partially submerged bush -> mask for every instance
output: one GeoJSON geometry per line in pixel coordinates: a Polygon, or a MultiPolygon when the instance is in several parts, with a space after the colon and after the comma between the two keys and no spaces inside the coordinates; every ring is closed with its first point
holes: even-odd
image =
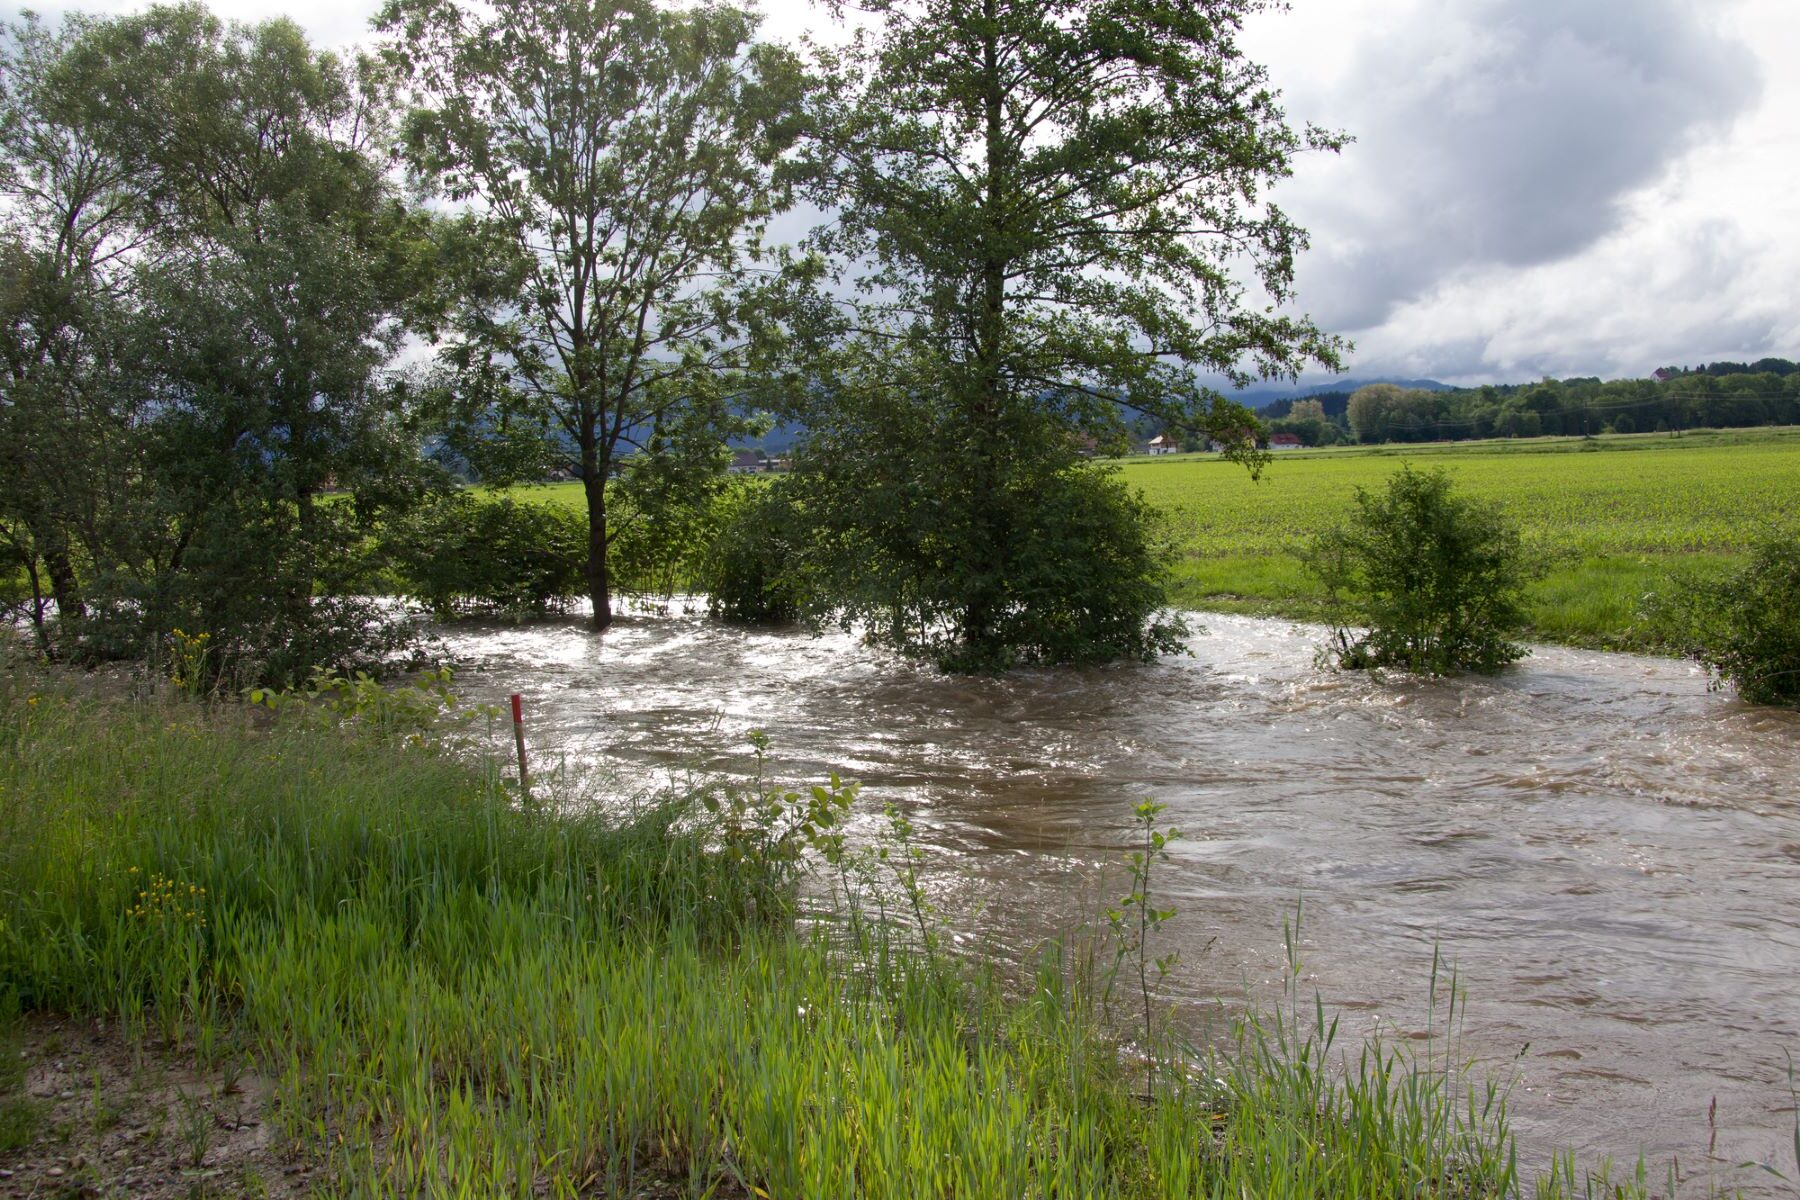
{"type": "MultiPolygon", "coordinates": [[[[796,526],[781,534],[783,561],[800,558],[775,578],[803,620],[859,628],[867,639],[951,672],[996,672],[1023,665],[1084,666],[1120,660],[1148,661],[1180,650],[1187,628],[1167,607],[1168,547],[1156,512],[1109,468],[1078,463],[1026,462],[989,495],[953,486],[954,472],[931,457],[940,452],[927,447],[913,462],[800,469],[793,486],[801,498],[796,526]]],[[[766,539],[775,536],[752,525],[745,534],[766,539]]]]}
{"type": "Polygon", "coordinates": [[[1420,473],[1404,465],[1380,493],[1358,487],[1351,521],[1317,539],[1304,555],[1306,566],[1326,584],[1335,617],[1328,654],[1345,668],[1396,667],[1437,676],[1468,670],[1490,674],[1528,652],[1509,637],[1524,625],[1523,589],[1534,573],[1527,566],[1518,530],[1496,506],[1453,494],[1450,477],[1441,469],[1420,473]]]}
{"type": "Polygon", "coordinates": [[[385,538],[384,550],[402,593],[428,606],[441,619],[474,615],[526,618],[559,612],[584,592],[588,526],[584,515],[559,505],[520,502],[509,498],[488,499],[461,492],[435,500],[396,524],[385,538]]]}
{"type": "Polygon", "coordinates": [[[1169,557],[1157,511],[1110,469],[1077,464],[1055,473],[1022,480],[1002,501],[1014,513],[1019,536],[1001,549],[990,637],[980,641],[949,625],[950,636],[922,638],[926,650],[941,667],[953,670],[995,670],[1021,664],[1088,665],[1120,660],[1148,661],[1180,651],[1188,629],[1179,617],[1168,611],[1165,587],[1169,557]]]}
{"type": "Polygon", "coordinates": [[[1674,627],[1680,650],[1709,669],[1716,686],[1731,685],[1745,701],[1800,707],[1800,530],[1792,530],[1761,541],[1744,567],[1715,577],[1678,577],[1665,595],[1653,604],[1660,619],[1674,627]]]}
{"type": "Polygon", "coordinates": [[[733,491],[719,502],[724,514],[701,567],[700,581],[709,598],[710,612],[725,620],[749,623],[791,623],[801,618],[803,589],[798,574],[807,537],[803,519],[790,485],[782,479],[733,491]]]}

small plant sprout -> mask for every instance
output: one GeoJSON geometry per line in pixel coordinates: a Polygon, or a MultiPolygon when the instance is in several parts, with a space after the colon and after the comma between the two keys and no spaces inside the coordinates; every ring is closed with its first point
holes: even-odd
{"type": "Polygon", "coordinates": [[[920,878],[919,870],[926,852],[913,841],[914,824],[895,804],[888,802],[883,809],[890,844],[883,843],[877,850],[877,859],[889,868],[905,899],[919,937],[920,945],[932,967],[937,967],[937,951],[940,941],[936,920],[936,910],[920,878]]]}
{"type": "Polygon", "coordinates": [[[214,1124],[213,1115],[198,1092],[177,1090],[181,1110],[179,1116],[179,1130],[182,1142],[187,1152],[188,1165],[193,1168],[200,1168],[212,1143],[214,1124]]]}
{"type": "Polygon", "coordinates": [[[1132,889],[1105,913],[1114,947],[1114,958],[1106,973],[1101,1003],[1108,1012],[1119,973],[1128,960],[1134,963],[1141,1011],[1143,1046],[1146,1059],[1146,1092],[1154,1095],[1156,1061],[1152,1012],[1153,996],[1179,961],[1178,951],[1153,956],[1152,945],[1161,926],[1177,914],[1174,908],[1158,908],[1152,899],[1152,876],[1155,865],[1168,859],[1167,847],[1181,835],[1176,828],[1158,829],[1156,823],[1166,806],[1147,797],[1134,808],[1135,847],[1128,856],[1132,889]]]}

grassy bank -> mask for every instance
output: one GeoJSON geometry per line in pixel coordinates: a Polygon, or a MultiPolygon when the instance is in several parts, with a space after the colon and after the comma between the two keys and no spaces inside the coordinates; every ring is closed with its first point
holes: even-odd
{"type": "MultiPolygon", "coordinates": [[[[555,816],[517,804],[479,767],[344,730],[252,726],[241,713],[87,700],[27,682],[0,700],[0,991],[17,1035],[47,1014],[102,1019],[122,1062],[180,1061],[190,1080],[234,1080],[247,1069],[268,1080],[258,1103],[282,1182],[307,1166],[316,1194],[417,1196],[638,1195],[813,1197],[1507,1196],[1519,1190],[1497,1097],[1442,1069],[1412,1069],[1379,1046],[1341,1055],[1323,1015],[1303,1003],[1241,1029],[1232,1054],[1168,1065],[1146,1096],[1146,1074],[1096,1016],[1092,978],[1049,951],[1035,978],[995,982],[925,954],[898,933],[863,924],[857,938],[797,932],[786,908],[788,845],[704,824],[708,806],[671,802],[627,816],[555,816]]],[[[161,1179],[143,1141],[110,1155],[98,1119],[47,1120],[46,1105],[3,1077],[0,1165],[39,1194],[230,1195],[281,1191],[253,1165],[220,1178],[203,1131],[161,1179]]],[[[1557,1175],[1536,1186],[1544,1195],[1579,1193],[1588,1183],[1557,1175]]]]}

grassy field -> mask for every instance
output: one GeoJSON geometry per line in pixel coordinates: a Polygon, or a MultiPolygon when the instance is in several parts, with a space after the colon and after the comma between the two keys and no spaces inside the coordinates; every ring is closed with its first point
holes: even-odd
{"type": "Polygon", "coordinates": [[[799,930],[779,900],[790,858],[742,849],[699,805],[675,800],[626,817],[556,815],[505,794],[490,770],[341,728],[258,727],[241,713],[186,704],[84,700],[39,680],[0,682],[0,1194],[195,1197],[237,1195],[783,1197],[1370,1197],[1643,1194],[1640,1185],[1596,1189],[1568,1163],[1522,1184],[1504,1128],[1504,1097],[1460,1078],[1456,1046],[1333,1048],[1329,1018],[1304,998],[1242,1027],[1228,1056],[1163,1057],[1154,1084],[1095,1002],[1095,975],[1048,951],[1035,975],[998,982],[852,910],[799,930]]]}
{"type": "Polygon", "coordinates": [[[1678,439],[1655,434],[1299,451],[1279,453],[1262,480],[1253,483],[1242,469],[1203,454],[1124,461],[1124,477],[1169,515],[1180,551],[1175,588],[1177,601],[1196,608],[1316,616],[1321,593],[1292,554],[1310,538],[1342,518],[1358,487],[1375,488],[1403,463],[1448,469],[1460,491],[1500,502],[1550,569],[1533,590],[1533,635],[1546,639],[1609,647],[1654,647],[1659,635],[1639,619],[1640,600],[1673,570],[1730,563],[1775,522],[1800,516],[1800,428],[1690,433],[1678,439]]]}
{"type": "MultiPolygon", "coordinates": [[[[1125,479],[1168,515],[1178,555],[1172,592],[1177,604],[1199,609],[1317,618],[1323,595],[1292,553],[1344,515],[1357,487],[1377,488],[1403,462],[1448,468],[1461,491],[1500,502],[1521,526],[1530,547],[1549,567],[1532,592],[1532,637],[1594,647],[1655,649],[1662,635],[1639,616],[1643,596],[1661,586],[1670,570],[1713,568],[1738,561],[1747,545],[1776,522],[1800,518],[1800,428],[1603,436],[1305,450],[1279,453],[1261,481],[1209,454],[1119,460],[1125,479]]],[[[560,484],[520,490],[529,498],[581,505],[579,484],[560,484]]]]}

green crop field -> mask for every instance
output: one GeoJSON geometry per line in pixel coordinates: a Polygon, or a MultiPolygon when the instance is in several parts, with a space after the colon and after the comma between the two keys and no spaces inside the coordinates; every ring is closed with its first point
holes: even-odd
{"type": "Polygon", "coordinates": [[[1650,646],[1657,636],[1638,619],[1642,598],[1672,570],[1730,562],[1773,526],[1800,516],[1800,429],[1617,436],[1282,452],[1256,482],[1243,469],[1209,454],[1126,460],[1123,476],[1167,515],[1179,550],[1175,597],[1196,608],[1311,616],[1318,612],[1319,592],[1292,553],[1343,517],[1358,487],[1377,488],[1403,463],[1448,469],[1461,491],[1502,504],[1550,569],[1534,591],[1534,625],[1537,636],[1589,645],[1650,646]]]}
{"type": "MultiPolygon", "coordinates": [[[[1403,463],[1447,468],[1461,491],[1503,504],[1549,569],[1533,591],[1533,636],[1583,645],[1654,649],[1660,637],[1640,619],[1641,600],[1674,570],[1713,567],[1734,561],[1763,531],[1800,517],[1800,427],[1774,429],[1694,432],[1677,438],[1652,434],[1301,450],[1278,454],[1260,480],[1211,454],[1119,459],[1124,478],[1166,514],[1178,550],[1173,593],[1178,604],[1199,609],[1317,618],[1322,596],[1293,553],[1311,538],[1343,517],[1358,487],[1377,488],[1403,463]]],[[[581,505],[578,483],[520,489],[523,497],[581,505]]]]}

